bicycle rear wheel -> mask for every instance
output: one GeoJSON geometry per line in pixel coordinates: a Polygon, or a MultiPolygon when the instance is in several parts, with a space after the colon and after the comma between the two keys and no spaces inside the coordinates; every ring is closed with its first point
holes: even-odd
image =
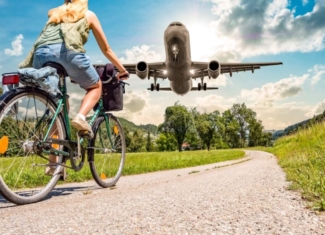
{"type": "Polygon", "coordinates": [[[121,126],[117,119],[112,115],[108,114],[105,119],[103,116],[96,119],[95,123],[93,125],[94,138],[89,142],[88,155],[91,172],[94,178],[98,185],[105,188],[114,186],[120,178],[124,166],[125,158],[126,147],[124,134],[121,126]]]}
{"type": "MultiPolygon", "coordinates": [[[[41,200],[46,197],[56,184],[60,177],[63,168],[61,164],[63,160],[62,156],[57,157],[52,155],[52,161],[49,160],[49,155],[42,152],[43,158],[36,153],[43,150],[38,147],[48,130],[51,121],[56,110],[56,103],[44,92],[38,89],[26,88],[11,92],[2,99],[0,105],[0,193],[8,200],[16,204],[24,204],[33,203],[41,200]],[[50,175],[45,175],[45,169],[51,165],[50,175]]],[[[54,138],[65,139],[65,130],[63,120],[60,115],[56,119],[50,133],[49,138],[54,138]]],[[[54,148],[62,149],[61,145],[54,148]]]]}

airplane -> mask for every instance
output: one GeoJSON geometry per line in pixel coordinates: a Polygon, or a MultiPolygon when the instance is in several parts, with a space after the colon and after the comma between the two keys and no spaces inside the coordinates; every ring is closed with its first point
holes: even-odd
{"type": "Polygon", "coordinates": [[[127,71],[131,74],[135,74],[142,79],[153,77],[154,81],[148,90],[155,91],[172,91],[179,95],[184,95],[193,90],[203,91],[217,89],[217,87],[208,87],[204,80],[205,77],[217,79],[220,74],[228,73],[232,78],[233,72],[252,71],[252,73],[263,66],[279,65],[283,62],[251,63],[222,63],[215,60],[208,62],[195,62],[191,60],[190,41],[189,32],[185,26],[185,25],[180,22],[172,22],[167,28],[164,33],[164,42],[166,57],[165,62],[148,63],[144,61],[141,61],[136,64],[123,64],[127,71]],[[170,87],[164,88],[160,87],[157,81],[158,78],[170,80],[170,87]],[[201,81],[197,87],[193,87],[192,79],[195,79],[200,77],[201,81]]]}

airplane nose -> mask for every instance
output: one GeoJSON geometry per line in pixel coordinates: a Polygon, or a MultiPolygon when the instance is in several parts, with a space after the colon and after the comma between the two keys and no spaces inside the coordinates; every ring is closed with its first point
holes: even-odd
{"type": "Polygon", "coordinates": [[[177,30],[177,28],[174,29],[168,32],[168,35],[167,33],[166,38],[167,42],[176,38],[182,40],[185,44],[186,42],[186,35],[181,31],[183,30],[177,30]]]}

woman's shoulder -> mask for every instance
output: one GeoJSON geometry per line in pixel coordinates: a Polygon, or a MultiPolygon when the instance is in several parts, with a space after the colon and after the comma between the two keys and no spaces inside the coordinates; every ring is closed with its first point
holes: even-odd
{"type": "Polygon", "coordinates": [[[88,21],[92,19],[97,18],[96,14],[93,12],[89,10],[87,10],[85,17],[86,17],[88,21]]]}
{"type": "Polygon", "coordinates": [[[91,26],[98,21],[98,19],[95,13],[89,10],[86,12],[86,13],[85,17],[87,21],[89,26],[91,26]]]}

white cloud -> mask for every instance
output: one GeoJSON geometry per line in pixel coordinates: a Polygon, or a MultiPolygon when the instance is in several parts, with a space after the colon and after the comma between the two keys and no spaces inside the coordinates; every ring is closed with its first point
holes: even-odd
{"type": "Polygon", "coordinates": [[[248,57],[266,54],[276,54],[284,52],[304,52],[319,51],[325,48],[325,13],[325,1],[321,0],[315,1],[315,6],[312,11],[303,15],[295,16],[295,9],[292,10],[288,9],[289,0],[272,0],[274,1],[264,0],[259,1],[243,0],[229,1],[223,0],[209,0],[213,4],[212,11],[216,18],[210,25],[214,33],[216,40],[211,41],[210,48],[214,48],[213,54],[208,55],[210,59],[217,59],[221,58],[220,61],[236,60],[248,57]]]}
{"type": "Polygon", "coordinates": [[[23,51],[22,40],[23,40],[23,36],[24,35],[20,34],[17,36],[16,37],[14,41],[12,41],[11,46],[12,44],[12,49],[6,49],[4,50],[6,55],[13,56],[17,56],[22,55],[23,51]]]}
{"type": "Polygon", "coordinates": [[[132,90],[129,90],[124,96],[124,107],[128,113],[134,113],[141,112],[144,108],[148,106],[149,93],[147,90],[139,91],[141,92],[136,92],[132,90]]]}
{"type": "Polygon", "coordinates": [[[120,59],[122,63],[133,63],[141,61],[152,62],[162,61],[161,60],[161,55],[152,50],[153,46],[143,45],[141,46],[136,46],[131,49],[128,49],[125,51],[126,57],[125,59],[124,57],[120,58],[120,59]]]}
{"type": "Polygon", "coordinates": [[[313,85],[317,84],[321,79],[323,77],[325,77],[324,75],[325,73],[325,66],[323,65],[315,65],[313,69],[312,69],[308,71],[314,74],[312,78],[311,83],[313,85]]]}
{"type": "Polygon", "coordinates": [[[306,113],[306,116],[310,118],[311,118],[315,115],[317,115],[323,113],[325,109],[325,100],[323,100],[323,101],[315,105],[310,112],[306,113]]]}
{"type": "Polygon", "coordinates": [[[307,3],[308,5],[309,0],[302,0],[303,4],[304,7],[307,3]]]}
{"type": "Polygon", "coordinates": [[[278,130],[283,129],[291,125],[302,121],[308,119],[305,114],[311,111],[312,107],[294,102],[293,103],[279,104],[273,107],[257,107],[253,105],[246,105],[257,113],[257,118],[262,121],[262,123],[266,130],[270,130],[273,129],[278,130]]]}
{"type": "MultiPolygon", "coordinates": [[[[225,75],[221,74],[222,75],[219,75],[217,79],[209,79],[205,78],[204,81],[204,83],[207,83],[207,87],[212,87],[221,86],[225,87],[229,82],[229,80],[225,75]]],[[[193,87],[198,87],[198,83],[201,83],[201,79],[197,78],[198,79],[193,80],[193,87]]]]}
{"type": "Polygon", "coordinates": [[[272,107],[275,101],[285,99],[292,96],[296,95],[302,91],[302,86],[310,75],[306,74],[300,77],[295,77],[286,78],[274,83],[268,83],[264,85],[260,88],[256,88],[249,90],[244,89],[241,93],[241,97],[249,100],[256,101],[255,106],[268,107],[272,107]]]}
{"type": "Polygon", "coordinates": [[[161,105],[150,105],[150,94],[148,90],[141,90],[143,91],[135,90],[129,90],[124,96],[124,106],[123,111],[119,111],[116,115],[124,118],[137,124],[145,124],[149,123],[157,125],[163,123],[163,116],[164,108],[161,107],[161,105]]]}
{"type": "Polygon", "coordinates": [[[227,0],[212,0],[210,1],[214,3],[214,5],[212,9],[212,13],[219,16],[224,15],[222,16],[228,15],[231,13],[232,13],[233,8],[240,3],[240,0],[235,0],[231,1],[227,0]]]}
{"type": "Polygon", "coordinates": [[[233,103],[233,99],[227,100],[223,97],[218,95],[206,95],[208,96],[200,97],[196,98],[193,106],[193,104],[187,105],[190,106],[195,107],[196,107],[198,111],[202,113],[205,112],[210,113],[216,110],[217,110],[221,113],[226,110],[230,108],[233,103]]]}

